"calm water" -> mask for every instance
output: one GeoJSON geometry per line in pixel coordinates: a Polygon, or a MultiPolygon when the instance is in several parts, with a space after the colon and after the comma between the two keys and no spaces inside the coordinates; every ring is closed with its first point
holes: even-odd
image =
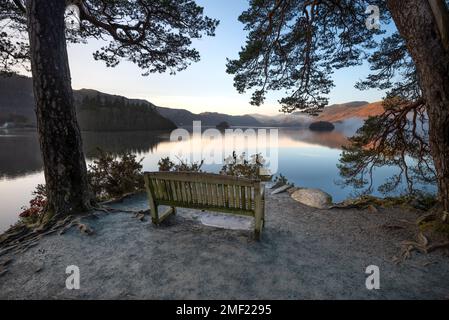
{"type": "MultiPolygon", "coordinates": [[[[282,173],[298,186],[319,188],[331,194],[335,202],[341,201],[350,196],[353,191],[349,188],[343,189],[335,183],[339,180],[338,170],[336,166],[341,152],[341,146],[347,142],[347,138],[343,132],[337,131],[330,133],[313,133],[308,130],[292,129],[279,129],[278,140],[278,173],[282,173]]],[[[37,184],[44,183],[42,165],[36,133],[31,130],[0,131],[0,233],[17,221],[17,217],[21,207],[27,205],[31,197],[31,193],[37,184]]],[[[130,132],[124,133],[83,133],[85,153],[89,164],[97,156],[98,148],[118,154],[125,151],[130,151],[143,158],[144,171],[157,171],[157,162],[163,157],[169,156],[175,148],[182,149],[184,153],[199,157],[202,149],[210,147],[213,143],[193,138],[188,142],[170,142],[169,133],[130,132]]],[[[386,168],[376,172],[376,184],[380,184],[393,170],[386,168]]],[[[221,165],[204,165],[202,170],[216,172],[220,169],[221,165]]]]}

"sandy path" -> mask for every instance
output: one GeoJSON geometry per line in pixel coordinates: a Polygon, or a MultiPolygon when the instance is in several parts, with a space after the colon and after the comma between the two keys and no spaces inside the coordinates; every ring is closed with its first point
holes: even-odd
{"type": "MultiPolygon", "coordinates": [[[[158,228],[152,226],[149,221],[141,222],[129,213],[102,214],[100,219],[88,220],[89,225],[95,230],[95,235],[87,236],[74,229],[61,236],[55,235],[47,236],[40,244],[17,256],[8,267],[9,272],[0,278],[0,299],[43,298],[130,299],[134,298],[153,299],[387,299],[449,299],[449,257],[443,252],[436,252],[430,255],[413,254],[413,258],[400,265],[391,262],[391,258],[398,253],[400,241],[412,237],[411,230],[392,230],[382,227],[387,223],[399,224],[394,219],[416,219],[416,213],[397,210],[382,210],[378,213],[352,210],[321,211],[297,204],[286,194],[268,197],[266,212],[267,225],[261,242],[252,241],[248,231],[228,230],[204,226],[195,218],[199,212],[179,209],[177,216],[158,228]],[[370,265],[379,265],[381,274],[381,290],[370,291],[365,288],[365,268],[370,265]],[[78,265],[81,275],[81,289],[69,291],[65,287],[65,268],[70,265],[78,265]]],[[[139,195],[113,206],[130,210],[147,209],[145,196],[139,195]]]]}

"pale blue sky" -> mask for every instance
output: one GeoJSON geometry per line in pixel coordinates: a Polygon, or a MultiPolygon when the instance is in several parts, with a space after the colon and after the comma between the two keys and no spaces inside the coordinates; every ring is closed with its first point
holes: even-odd
{"type": "MultiPolygon", "coordinates": [[[[194,46],[198,49],[201,55],[201,61],[174,76],[167,74],[151,74],[147,77],[142,77],[140,68],[126,61],[114,68],[106,68],[103,62],[93,60],[92,53],[103,44],[94,40],[87,45],[69,45],[69,53],[72,77],[72,84],[75,89],[86,88],[94,89],[113,94],[123,95],[130,98],[142,98],[160,106],[176,108],[184,108],[196,113],[203,112],[218,112],[232,114],[245,114],[256,113],[273,114],[278,113],[279,107],[277,100],[282,96],[278,94],[270,94],[264,106],[258,107],[249,105],[250,95],[239,95],[234,88],[232,76],[225,72],[226,58],[236,58],[241,47],[245,42],[246,34],[241,23],[237,19],[241,12],[247,8],[247,0],[198,0],[197,2],[204,7],[207,15],[220,20],[220,24],[216,32],[216,37],[202,39],[194,42],[194,46]]],[[[332,91],[330,98],[330,103],[340,103],[357,100],[365,100],[371,102],[380,100],[384,93],[376,90],[360,91],[355,89],[354,84],[370,73],[367,65],[338,71],[334,75],[336,87],[332,91]]]]}

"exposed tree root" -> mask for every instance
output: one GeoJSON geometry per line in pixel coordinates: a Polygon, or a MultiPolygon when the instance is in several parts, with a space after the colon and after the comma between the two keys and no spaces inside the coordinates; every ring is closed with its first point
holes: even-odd
{"type": "Polygon", "coordinates": [[[410,258],[413,251],[417,251],[424,254],[428,254],[435,251],[439,249],[444,249],[449,248],[449,241],[443,242],[439,242],[434,244],[430,244],[429,240],[421,231],[417,237],[417,241],[402,241],[401,243],[402,249],[398,257],[394,257],[393,260],[396,264],[399,264],[410,258]]]}
{"type": "Polygon", "coordinates": [[[19,223],[12,227],[0,236],[0,257],[8,253],[19,252],[23,252],[34,246],[38,245],[40,239],[45,236],[56,233],[62,235],[68,231],[71,227],[77,227],[83,233],[87,235],[93,235],[94,231],[87,223],[81,223],[81,219],[86,218],[98,218],[96,212],[102,212],[108,214],[119,212],[131,213],[142,222],[146,214],[149,214],[149,210],[145,211],[136,211],[117,209],[101,206],[91,208],[93,211],[88,214],[77,217],[73,216],[68,216],[63,219],[59,219],[54,216],[44,222],[28,225],[24,223],[19,223]]]}
{"type": "Polygon", "coordinates": [[[55,233],[63,229],[67,229],[74,219],[74,216],[69,216],[64,219],[58,220],[53,219],[42,225],[30,226],[23,223],[18,223],[0,236],[0,256],[11,252],[18,251],[22,252],[28,250],[28,249],[37,245],[39,240],[44,236],[55,233]]]}

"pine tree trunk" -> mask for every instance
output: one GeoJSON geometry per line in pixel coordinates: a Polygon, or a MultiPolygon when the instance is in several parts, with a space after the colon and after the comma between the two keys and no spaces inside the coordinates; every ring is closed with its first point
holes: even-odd
{"type": "Polygon", "coordinates": [[[82,146],[81,134],[76,118],[66,44],[64,14],[66,1],[60,0],[27,0],[27,9],[32,71],[39,139],[44,166],[44,170],[48,197],[48,212],[55,215],[77,214],[89,209],[90,197],[87,180],[87,171],[82,146]]]}
{"type": "Polygon", "coordinates": [[[387,4],[398,30],[405,40],[409,51],[417,67],[420,82],[424,97],[426,101],[430,127],[429,132],[430,144],[437,174],[439,192],[439,196],[445,211],[449,213],[449,55],[444,46],[441,35],[442,31],[438,27],[432,8],[427,0],[388,0],[387,4]]]}

